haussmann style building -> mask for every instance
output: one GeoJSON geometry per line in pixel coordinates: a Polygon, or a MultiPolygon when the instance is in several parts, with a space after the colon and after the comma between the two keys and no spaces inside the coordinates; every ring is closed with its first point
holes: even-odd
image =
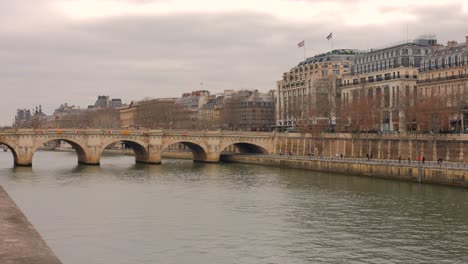
{"type": "Polygon", "coordinates": [[[468,40],[468,36],[465,36],[465,42],[459,43],[455,41],[449,41],[446,46],[436,45],[432,50],[428,56],[423,59],[421,63],[418,84],[418,95],[425,97],[441,97],[445,99],[447,108],[451,110],[447,126],[450,131],[468,132],[468,40]]]}
{"type": "Polygon", "coordinates": [[[336,109],[335,99],[336,97],[336,87],[338,86],[343,75],[350,72],[352,62],[359,51],[347,49],[335,50],[308,58],[284,73],[281,80],[277,81],[276,88],[276,125],[278,130],[297,130],[301,127],[314,125],[320,122],[324,122],[331,127],[335,121],[336,109]]]}
{"type": "Polygon", "coordinates": [[[396,131],[405,132],[407,127],[405,119],[404,110],[402,105],[404,102],[403,97],[417,91],[418,70],[425,57],[430,54],[432,46],[436,45],[437,41],[432,38],[422,38],[412,41],[408,41],[404,43],[379,49],[374,49],[354,56],[350,72],[344,75],[340,89],[340,98],[343,111],[345,114],[342,118],[348,119],[347,122],[354,123],[359,122],[358,118],[345,115],[355,111],[359,112],[363,115],[369,114],[369,111],[378,111],[378,120],[372,124],[364,126],[355,126],[354,130],[396,131]],[[356,102],[370,101],[374,99],[378,102],[369,109],[365,109],[361,104],[361,109],[351,109],[357,107],[356,102]]]}

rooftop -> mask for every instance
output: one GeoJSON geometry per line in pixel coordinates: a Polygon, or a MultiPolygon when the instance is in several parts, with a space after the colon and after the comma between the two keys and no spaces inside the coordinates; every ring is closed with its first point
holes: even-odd
{"type": "Polygon", "coordinates": [[[331,61],[336,61],[351,60],[351,57],[362,53],[363,52],[358,50],[352,49],[336,49],[326,53],[322,53],[306,59],[306,60],[299,63],[298,66],[305,65],[313,63],[331,61]]]}

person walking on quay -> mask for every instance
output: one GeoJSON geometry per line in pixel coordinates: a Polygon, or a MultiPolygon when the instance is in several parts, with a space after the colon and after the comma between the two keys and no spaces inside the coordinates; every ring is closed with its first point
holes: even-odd
{"type": "Polygon", "coordinates": [[[411,158],[412,157],[408,156],[408,164],[412,163],[411,162],[411,158]]]}
{"type": "Polygon", "coordinates": [[[440,165],[442,165],[443,159],[442,158],[438,158],[437,160],[437,164],[440,165]]]}
{"type": "Polygon", "coordinates": [[[423,165],[424,164],[426,159],[425,158],[423,155],[422,160],[423,165]]]}
{"type": "Polygon", "coordinates": [[[368,153],[366,155],[367,160],[369,161],[370,159],[370,157],[368,153]]]}

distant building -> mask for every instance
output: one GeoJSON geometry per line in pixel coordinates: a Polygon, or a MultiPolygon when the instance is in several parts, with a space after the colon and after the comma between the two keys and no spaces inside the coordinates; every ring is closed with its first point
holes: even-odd
{"type": "Polygon", "coordinates": [[[114,108],[118,108],[123,106],[122,101],[121,99],[117,98],[110,99],[110,97],[108,96],[98,96],[98,98],[95,103],[96,104],[88,106],[88,109],[95,109],[114,108]]]}
{"type": "Polygon", "coordinates": [[[224,94],[214,95],[210,96],[207,102],[199,109],[198,114],[198,120],[199,118],[198,124],[201,129],[217,129],[221,128],[222,124],[222,118],[224,107],[224,98],[225,98],[224,94]]]}
{"type": "Polygon", "coordinates": [[[144,128],[161,129],[189,129],[194,128],[192,122],[189,118],[189,111],[182,106],[176,104],[177,98],[157,98],[159,99],[142,100],[144,101],[133,102],[127,107],[123,107],[119,109],[120,117],[120,128],[142,129],[144,128]]]}
{"type": "Polygon", "coordinates": [[[15,122],[14,126],[18,128],[35,128],[39,127],[40,122],[44,121],[46,119],[46,115],[42,112],[42,107],[41,105],[34,107],[36,108],[32,110],[26,109],[17,109],[17,114],[15,117],[15,122]]]}
{"type": "Polygon", "coordinates": [[[224,100],[224,104],[222,118],[222,128],[230,130],[263,131],[271,131],[275,124],[275,106],[273,93],[261,93],[256,90],[240,90],[242,91],[230,92],[225,93],[224,100]]]}
{"type": "Polygon", "coordinates": [[[192,129],[199,129],[203,126],[198,122],[199,118],[199,111],[208,101],[210,97],[209,91],[205,90],[197,90],[190,93],[184,93],[181,97],[176,100],[176,105],[180,106],[187,110],[188,116],[187,115],[188,122],[190,122],[192,126],[192,129]]]}
{"type": "Polygon", "coordinates": [[[181,98],[180,98],[176,100],[176,104],[193,110],[197,110],[201,108],[208,100],[210,95],[209,91],[205,90],[198,90],[190,93],[186,93],[182,94],[181,98]]]}
{"type": "Polygon", "coordinates": [[[359,51],[347,49],[340,49],[321,54],[308,58],[284,73],[281,80],[277,81],[276,90],[276,124],[279,129],[297,129],[315,124],[319,118],[323,118],[326,120],[332,120],[335,114],[333,110],[335,101],[337,79],[341,79],[342,75],[349,73],[352,62],[359,51]],[[320,105],[325,102],[327,107],[320,105]]]}
{"type": "Polygon", "coordinates": [[[118,108],[123,106],[122,100],[117,98],[112,98],[114,99],[111,99],[110,103],[109,107],[110,105],[110,108],[118,108]]]}
{"type": "Polygon", "coordinates": [[[468,131],[468,38],[466,35],[465,42],[459,43],[455,41],[449,41],[446,46],[439,45],[433,47],[430,53],[421,62],[419,69],[418,89],[413,92],[418,96],[423,98],[436,97],[443,97],[446,105],[450,111],[449,122],[446,124],[450,130],[463,131],[468,131]]]}
{"type": "Polygon", "coordinates": [[[341,102],[345,113],[344,118],[355,125],[354,130],[367,130],[396,131],[405,132],[407,127],[405,116],[404,97],[408,95],[417,89],[418,70],[423,60],[431,51],[431,45],[435,45],[437,41],[431,38],[424,38],[380,49],[374,49],[364,53],[359,54],[354,57],[350,73],[343,76],[342,84],[340,92],[341,102]],[[369,122],[362,121],[364,115],[370,115],[370,111],[378,108],[378,112],[373,113],[376,120],[369,122]],[[371,107],[361,103],[375,101],[371,107]],[[354,112],[358,113],[352,117],[345,115],[354,112]]]}

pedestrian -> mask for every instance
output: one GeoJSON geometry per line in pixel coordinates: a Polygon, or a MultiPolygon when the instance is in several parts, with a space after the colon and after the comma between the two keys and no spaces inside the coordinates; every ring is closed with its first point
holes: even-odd
{"type": "Polygon", "coordinates": [[[401,155],[399,155],[398,158],[398,162],[401,163],[401,155]]]}
{"type": "Polygon", "coordinates": [[[343,154],[341,152],[340,157],[341,158],[343,158],[343,154]]]}
{"type": "Polygon", "coordinates": [[[443,160],[443,158],[440,158],[440,163],[439,161],[440,166],[442,166],[443,160]]]}
{"type": "Polygon", "coordinates": [[[424,164],[426,159],[425,158],[423,155],[422,160],[423,165],[424,164]]]}
{"type": "Polygon", "coordinates": [[[368,161],[369,159],[369,154],[367,152],[366,157],[368,161]]]}
{"type": "Polygon", "coordinates": [[[411,159],[409,155],[408,157],[408,164],[412,163],[411,162],[411,159]]]}

